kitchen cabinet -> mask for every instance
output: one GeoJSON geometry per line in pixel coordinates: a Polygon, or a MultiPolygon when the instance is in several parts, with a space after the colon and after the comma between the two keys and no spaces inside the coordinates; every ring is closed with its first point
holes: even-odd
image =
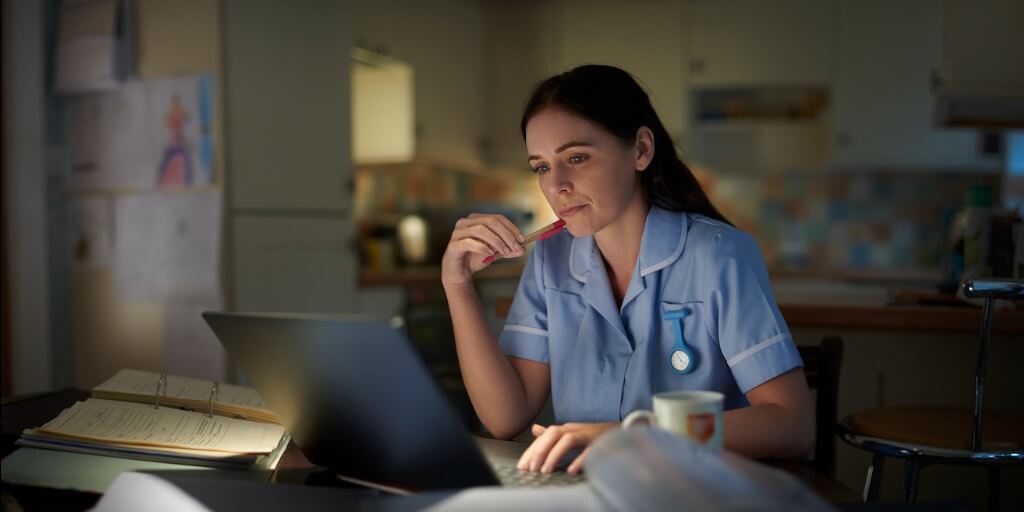
{"type": "Polygon", "coordinates": [[[442,0],[427,2],[382,2],[367,0],[351,1],[353,35],[351,42],[388,54],[409,64],[414,74],[415,159],[448,164],[457,168],[477,169],[481,167],[484,117],[483,86],[484,53],[483,48],[483,3],[454,0],[442,0]]]}
{"type": "Polygon", "coordinates": [[[350,87],[351,12],[346,4],[338,2],[289,2],[230,0],[224,3],[223,47],[226,132],[226,258],[229,308],[246,311],[352,312],[357,306],[355,280],[358,267],[352,241],[354,229],[351,204],[350,87]]]}
{"type": "Polygon", "coordinates": [[[414,109],[414,74],[411,66],[406,62],[359,47],[352,49],[351,83],[352,139],[352,159],[357,164],[408,162],[414,158],[415,148],[414,109]]]}
{"type": "Polygon", "coordinates": [[[933,101],[931,88],[932,72],[940,67],[943,32],[942,3],[929,0],[911,0],[896,2],[881,0],[843,0],[839,2],[838,27],[837,75],[834,88],[834,133],[832,162],[840,167],[889,166],[932,169],[946,167],[992,168],[999,165],[980,156],[977,150],[977,131],[934,127],[932,120],[933,101]]]}
{"type": "Polygon", "coordinates": [[[523,107],[533,86],[544,78],[585,63],[615,65],[632,73],[647,88],[655,108],[670,134],[680,141],[686,125],[684,46],[687,3],[673,0],[630,2],[620,0],[600,2],[576,2],[526,3],[502,2],[488,3],[485,8],[485,94],[487,139],[486,152],[488,163],[494,168],[527,170],[526,153],[519,126],[523,107]]]}
{"type": "Polygon", "coordinates": [[[554,36],[552,13],[556,7],[546,3],[526,2],[486,2],[484,6],[484,100],[485,133],[484,158],[490,168],[528,173],[527,154],[520,130],[520,123],[523,107],[533,86],[552,72],[553,65],[550,57],[554,36]]]}
{"type": "Polygon", "coordinates": [[[262,311],[340,313],[358,311],[359,299],[355,293],[358,263],[353,244],[354,227],[349,217],[285,217],[268,214],[236,216],[232,219],[231,228],[232,265],[235,300],[234,308],[240,311],[262,311]]]}
{"type": "Polygon", "coordinates": [[[1024,58],[1024,32],[1020,29],[1024,23],[1024,5],[1018,0],[948,0],[942,3],[944,10],[943,80],[948,87],[971,89],[1007,89],[1019,92],[1024,86],[1024,66],[1020,65],[1024,58]]]}
{"type": "Polygon", "coordinates": [[[223,42],[225,116],[228,135],[225,154],[228,168],[227,195],[233,209],[265,210],[340,211],[348,209],[351,201],[349,184],[352,177],[349,97],[351,29],[348,24],[349,9],[343,5],[319,4],[315,9],[308,3],[287,3],[230,1],[225,4],[225,22],[223,42]]]}
{"type": "Polygon", "coordinates": [[[586,63],[614,65],[630,72],[647,88],[654,107],[669,133],[677,140],[682,137],[686,119],[684,73],[682,67],[684,56],[684,36],[688,30],[687,21],[690,4],[668,0],[667,1],[570,4],[561,6],[556,14],[557,24],[553,53],[556,73],[586,63]]]}
{"type": "Polygon", "coordinates": [[[691,84],[696,87],[712,87],[827,84],[833,74],[833,35],[835,2],[818,0],[775,0],[768,2],[756,0],[699,0],[690,3],[689,40],[692,52],[688,60],[691,84]]]}
{"type": "Polygon", "coordinates": [[[935,122],[943,126],[984,127],[997,129],[1024,128],[1024,66],[1013,64],[1024,61],[1024,34],[1020,29],[1024,20],[1024,3],[1017,0],[949,0],[944,3],[943,57],[941,70],[936,72],[933,82],[935,101],[935,122]]]}

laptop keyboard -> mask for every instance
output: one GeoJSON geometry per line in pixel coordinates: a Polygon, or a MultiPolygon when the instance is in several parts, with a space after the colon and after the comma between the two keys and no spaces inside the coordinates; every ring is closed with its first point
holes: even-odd
{"type": "Polygon", "coordinates": [[[549,473],[543,473],[519,470],[514,466],[499,464],[492,464],[492,468],[494,472],[503,486],[516,487],[536,487],[554,485],[563,486],[583,482],[587,479],[583,474],[571,474],[564,471],[557,471],[549,473]]]}

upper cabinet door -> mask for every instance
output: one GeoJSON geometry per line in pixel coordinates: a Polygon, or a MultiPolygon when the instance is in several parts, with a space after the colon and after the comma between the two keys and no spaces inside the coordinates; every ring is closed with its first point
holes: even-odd
{"type": "Polygon", "coordinates": [[[834,93],[835,131],[833,163],[844,166],[955,167],[986,165],[985,160],[978,156],[975,131],[934,127],[932,121],[932,73],[940,66],[943,34],[942,3],[931,0],[843,0],[839,5],[838,54],[837,78],[834,93]]]}
{"type": "Polygon", "coordinates": [[[685,122],[683,73],[679,64],[683,59],[685,5],[679,1],[667,1],[572,4],[561,7],[557,14],[558,23],[555,38],[554,58],[555,72],[560,72],[582,64],[605,64],[617,66],[633,74],[648,90],[654,107],[666,128],[673,137],[681,137],[685,122]]]}
{"type": "Polygon", "coordinates": [[[350,180],[352,172],[350,122],[350,54],[352,31],[349,24],[349,6],[339,2],[323,2],[315,9],[297,2],[255,2],[237,0],[224,3],[223,45],[225,116],[227,137],[226,146],[227,187],[230,207],[234,209],[348,211],[350,200],[350,180]]]}
{"type": "Polygon", "coordinates": [[[833,78],[834,20],[835,2],[823,0],[701,0],[691,3],[692,16],[690,20],[692,53],[688,63],[691,85],[712,87],[731,86],[829,84],[833,78]]]}

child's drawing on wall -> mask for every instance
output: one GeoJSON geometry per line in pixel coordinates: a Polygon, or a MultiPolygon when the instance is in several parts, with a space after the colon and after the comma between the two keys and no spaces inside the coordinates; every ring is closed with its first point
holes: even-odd
{"type": "Polygon", "coordinates": [[[184,130],[191,117],[182,103],[179,95],[175,94],[171,99],[170,105],[164,118],[164,123],[170,134],[170,140],[163,153],[158,169],[158,182],[160,186],[190,186],[193,181],[193,171],[191,158],[188,151],[184,130]]]}
{"type": "Polygon", "coordinates": [[[214,181],[213,171],[214,167],[214,145],[212,124],[213,120],[213,75],[206,74],[199,77],[197,89],[197,105],[199,141],[198,159],[199,163],[199,175],[195,177],[194,184],[207,185],[214,181]]]}

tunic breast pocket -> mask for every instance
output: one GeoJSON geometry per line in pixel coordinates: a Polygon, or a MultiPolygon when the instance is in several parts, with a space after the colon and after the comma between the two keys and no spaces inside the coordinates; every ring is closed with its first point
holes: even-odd
{"type": "Polygon", "coordinates": [[[673,372],[682,375],[690,374],[699,368],[706,343],[701,343],[703,328],[699,312],[702,301],[695,300],[680,302],[661,301],[662,337],[662,348],[665,352],[664,356],[669,366],[673,372]]]}

